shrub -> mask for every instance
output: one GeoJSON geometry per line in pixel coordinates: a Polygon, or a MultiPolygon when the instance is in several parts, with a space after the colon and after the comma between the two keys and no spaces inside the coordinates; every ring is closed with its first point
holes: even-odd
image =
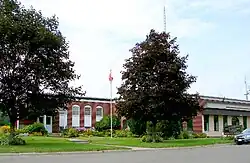
{"type": "Polygon", "coordinates": [[[10,131],[10,126],[5,126],[7,125],[0,127],[0,133],[3,133],[1,134],[5,133],[9,133],[10,131]]]}
{"type": "Polygon", "coordinates": [[[229,140],[234,140],[234,136],[230,135],[225,136],[227,137],[222,137],[222,139],[229,140]]]}
{"type": "Polygon", "coordinates": [[[131,132],[136,135],[142,135],[146,133],[146,129],[147,127],[146,122],[141,121],[137,120],[130,119],[128,120],[127,121],[127,125],[128,125],[131,132]]]}
{"type": "Polygon", "coordinates": [[[180,133],[181,133],[181,129],[182,123],[180,121],[176,120],[169,121],[165,120],[161,120],[163,121],[159,121],[156,126],[156,131],[162,134],[160,135],[166,139],[170,138],[168,137],[173,137],[177,138],[180,133]]]}
{"type": "Polygon", "coordinates": [[[105,136],[105,132],[101,131],[94,131],[92,134],[94,135],[92,136],[103,137],[105,136]]]}
{"type": "Polygon", "coordinates": [[[70,129],[65,129],[63,133],[63,136],[68,138],[79,137],[79,133],[77,129],[73,128],[68,128],[70,129]]]}
{"type": "Polygon", "coordinates": [[[132,137],[133,135],[133,133],[129,131],[125,130],[116,130],[114,136],[115,137],[132,137]]]}
{"type": "Polygon", "coordinates": [[[180,135],[176,138],[180,139],[188,139],[193,138],[192,133],[191,135],[188,131],[184,130],[185,131],[181,131],[180,135]]]}
{"type": "Polygon", "coordinates": [[[163,142],[163,138],[158,135],[153,136],[151,135],[144,135],[141,140],[143,142],[151,143],[154,142],[156,143],[163,142]]]}
{"type": "Polygon", "coordinates": [[[207,138],[207,134],[203,133],[193,133],[192,136],[193,134],[193,138],[207,138]]]}
{"type": "Polygon", "coordinates": [[[48,132],[44,126],[44,124],[40,123],[38,123],[34,122],[36,123],[27,126],[23,129],[24,133],[25,131],[30,134],[31,134],[35,132],[39,132],[43,134],[41,135],[47,135],[48,133],[48,132]]]}
{"type": "Polygon", "coordinates": [[[26,144],[25,140],[21,139],[18,135],[7,133],[8,134],[4,134],[0,135],[0,145],[24,145],[26,144]]]}
{"type": "Polygon", "coordinates": [[[39,132],[34,132],[29,135],[31,136],[43,136],[43,133],[39,132]]]}
{"type": "MultiPolygon", "coordinates": [[[[96,122],[95,127],[96,130],[98,131],[102,131],[107,130],[111,128],[111,120],[110,116],[104,116],[102,120],[98,122],[96,122]]],[[[116,116],[112,116],[112,125],[113,129],[119,129],[121,124],[120,123],[120,119],[116,116]]]]}

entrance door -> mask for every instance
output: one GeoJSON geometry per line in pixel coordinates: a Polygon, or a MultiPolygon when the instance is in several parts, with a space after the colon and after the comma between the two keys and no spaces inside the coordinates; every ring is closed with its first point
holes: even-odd
{"type": "Polygon", "coordinates": [[[52,116],[46,116],[46,126],[45,126],[48,132],[48,133],[52,133],[52,116]]]}
{"type": "Polygon", "coordinates": [[[92,113],[91,106],[85,106],[84,109],[84,127],[92,127],[92,113]]]}
{"type": "Polygon", "coordinates": [[[46,116],[46,118],[45,120],[45,116],[40,116],[39,118],[39,122],[44,124],[45,129],[49,132],[47,133],[52,133],[52,116],[46,116]]]}

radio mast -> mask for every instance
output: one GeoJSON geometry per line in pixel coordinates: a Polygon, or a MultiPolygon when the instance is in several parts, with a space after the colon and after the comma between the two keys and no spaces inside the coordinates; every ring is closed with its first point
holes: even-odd
{"type": "Polygon", "coordinates": [[[246,100],[248,100],[248,98],[249,92],[247,83],[246,76],[245,77],[245,91],[246,91],[244,95],[246,96],[246,100]]]}
{"type": "Polygon", "coordinates": [[[163,12],[164,16],[163,14],[164,18],[164,32],[166,32],[166,10],[164,5],[164,14],[163,12]]]}

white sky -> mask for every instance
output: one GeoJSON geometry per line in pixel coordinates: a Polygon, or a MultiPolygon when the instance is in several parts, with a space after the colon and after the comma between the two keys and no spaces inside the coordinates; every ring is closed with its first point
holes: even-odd
{"type": "MultiPolygon", "coordinates": [[[[82,85],[87,92],[86,96],[95,97],[110,97],[108,75],[111,68],[113,72],[114,82],[113,94],[116,94],[116,88],[121,84],[121,77],[120,73],[124,59],[130,57],[129,49],[133,47],[136,43],[144,40],[147,33],[153,28],[159,31],[163,31],[163,6],[165,5],[167,9],[167,31],[170,31],[172,36],[176,36],[180,39],[184,38],[196,38],[201,34],[212,30],[215,26],[214,24],[196,17],[185,17],[186,9],[192,7],[207,7],[211,9],[222,9],[225,5],[229,6],[245,0],[239,0],[236,2],[231,0],[227,0],[226,3],[215,3],[215,0],[185,0],[96,0],[20,0],[27,7],[32,6],[36,9],[41,10],[45,16],[50,16],[54,14],[59,17],[60,28],[64,35],[70,43],[71,59],[76,63],[75,68],[82,78],[74,84],[78,85],[82,85]]],[[[185,50],[182,54],[188,53],[185,50]]],[[[225,0],[220,0],[224,2],[225,0]]]]}

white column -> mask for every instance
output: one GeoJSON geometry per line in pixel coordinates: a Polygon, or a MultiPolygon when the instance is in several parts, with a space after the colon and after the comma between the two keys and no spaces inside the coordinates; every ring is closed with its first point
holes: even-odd
{"type": "Polygon", "coordinates": [[[46,127],[46,115],[44,115],[43,119],[44,118],[43,122],[44,124],[45,129],[46,127]]]}
{"type": "Polygon", "coordinates": [[[19,129],[19,120],[17,120],[16,125],[17,125],[16,128],[19,129]]]}
{"type": "Polygon", "coordinates": [[[223,116],[218,116],[219,120],[219,131],[222,132],[223,132],[223,116]]]}
{"type": "Polygon", "coordinates": [[[213,115],[209,115],[209,132],[215,131],[214,130],[214,116],[213,115]]]}
{"type": "Polygon", "coordinates": [[[248,115],[247,118],[247,128],[250,128],[250,117],[248,115]]]}
{"type": "Polygon", "coordinates": [[[232,125],[232,116],[228,116],[228,125],[232,125]]]}
{"type": "Polygon", "coordinates": [[[239,121],[239,124],[243,126],[243,116],[239,116],[241,117],[238,117],[239,121]]]}

